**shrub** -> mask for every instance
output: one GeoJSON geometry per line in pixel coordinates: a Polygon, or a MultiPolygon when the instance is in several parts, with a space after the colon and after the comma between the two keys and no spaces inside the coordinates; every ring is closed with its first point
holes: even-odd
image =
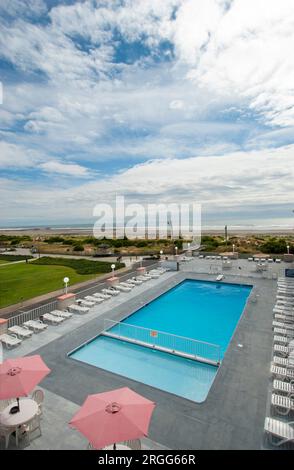
{"type": "MultiPolygon", "coordinates": [[[[287,244],[285,240],[283,239],[271,238],[268,240],[260,246],[260,250],[264,253],[280,254],[287,253],[287,244]]],[[[294,247],[290,245],[290,253],[293,253],[294,249],[294,247]]]]}
{"type": "Polygon", "coordinates": [[[50,243],[64,243],[64,241],[65,241],[63,237],[57,236],[54,236],[50,237],[44,240],[44,242],[52,244],[50,243]]]}
{"type": "Polygon", "coordinates": [[[21,261],[27,259],[32,259],[33,257],[34,256],[26,255],[10,255],[0,254],[0,260],[3,260],[9,262],[17,261],[21,261]]]}
{"type": "MultiPolygon", "coordinates": [[[[73,269],[79,274],[92,274],[107,273],[111,271],[111,265],[112,263],[100,261],[93,261],[85,259],[61,258],[46,257],[42,257],[33,262],[34,264],[43,265],[58,265],[65,266],[69,267],[73,269]]],[[[116,263],[116,269],[124,267],[124,263],[116,263]]]]}
{"type": "Polygon", "coordinates": [[[84,251],[84,246],[80,244],[78,244],[74,246],[73,251],[77,252],[81,252],[84,251]]]}

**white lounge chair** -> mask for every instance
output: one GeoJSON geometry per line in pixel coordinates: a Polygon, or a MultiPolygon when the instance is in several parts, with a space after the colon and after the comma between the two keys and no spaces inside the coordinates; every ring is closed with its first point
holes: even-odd
{"type": "Polygon", "coordinates": [[[286,310],[290,312],[294,312],[294,308],[293,306],[289,306],[282,304],[281,304],[278,302],[276,303],[274,308],[286,310]]]}
{"type": "Polygon", "coordinates": [[[68,310],[73,313],[85,314],[89,312],[89,308],[88,307],[80,306],[75,304],[71,304],[71,305],[67,307],[68,310]]]}
{"type": "Polygon", "coordinates": [[[8,332],[11,333],[16,334],[19,338],[24,339],[29,338],[33,335],[33,331],[31,331],[28,327],[22,326],[18,326],[16,325],[9,328],[8,327],[8,332]]]}
{"type": "Polygon", "coordinates": [[[281,299],[277,298],[277,302],[276,305],[279,306],[285,306],[290,308],[294,308],[294,304],[293,302],[289,302],[285,299],[281,299]]]}
{"type": "Polygon", "coordinates": [[[283,300],[284,300],[288,303],[293,304],[294,298],[294,293],[292,294],[288,293],[290,292],[282,291],[278,290],[277,295],[276,297],[278,302],[282,299],[283,300]]]}
{"type": "Polygon", "coordinates": [[[291,331],[292,329],[294,332],[294,325],[288,323],[280,322],[274,320],[272,323],[273,327],[282,328],[284,328],[291,331]]]}
{"type": "Polygon", "coordinates": [[[120,291],[114,289],[110,289],[109,287],[109,289],[105,288],[106,289],[102,289],[102,292],[113,296],[116,296],[120,294],[120,291]]]}
{"type": "Polygon", "coordinates": [[[47,329],[48,327],[48,325],[44,323],[40,320],[30,320],[25,322],[24,321],[24,325],[31,329],[35,333],[41,332],[47,329]]]}
{"type": "Polygon", "coordinates": [[[293,352],[293,349],[292,349],[287,346],[286,346],[279,344],[274,344],[273,349],[274,353],[281,356],[282,357],[287,357],[292,350],[293,352]]]}
{"type": "Polygon", "coordinates": [[[65,319],[65,318],[58,317],[54,315],[47,313],[48,314],[43,314],[42,317],[43,321],[52,325],[56,326],[62,323],[65,319]]]}
{"type": "Polygon", "coordinates": [[[277,393],[272,393],[271,402],[271,404],[274,410],[279,414],[283,415],[287,415],[292,411],[294,411],[294,399],[291,398],[277,393]]]}
{"type": "Polygon", "coordinates": [[[104,294],[99,292],[91,295],[95,296],[93,297],[104,299],[102,300],[107,300],[111,298],[113,296],[106,294],[104,294]]]}
{"type": "Polygon", "coordinates": [[[274,307],[273,309],[273,313],[277,313],[284,314],[289,316],[293,316],[294,318],[294,310],[290,309],[282,308],[278,307],[274,307]]]}
{"type": "Polygon", "coordinates": [[[18,338],[17,337],[15,334],[4,334],[0,335],[0,340],[7,348],[8,349],[15,347],[21,344],[22,342],[22,340],[18,338]]]}
{"type": "Polygon", "coordinates": [[[124,292],[129,292],[133,289],[131,287],[127,287],[121,284],[119,284],[115,286],[116,289],[121,291],[124,292]]]}
{"type": "Polygon", "coordinates": [[[293,323],[293,316],[289,315],[287,315],[279,313],[275,313],[274,317],[276,321],[277,321],[290,324],[293,323]]]}
{"type": "Polygon", "coordinates": [[[277,446],[279,446],[289,442],[294,442],[294,428],[293,426],[294,422],[287,422],[267,417],[266,416],[264,427],[264,429],[267,434],[271,444],[277,446]]]}
{"type": "Polygon", "coordinates": [[[285,336],[274,335],[274,343],[287,344],[289,343],[289,338],[288,338],[285,336]]]}
{"type": "Polygon", "coordinates": [[[88,307],[90,308],[94,306],[95,304],[95,302],[88,301],[83,299],[77,299],[76,301],[77,305],[88,307]]]}
{"type": "Polygon", "coordinates": [[[103,302],[104,300],[104,299],[100,297],[101,298],[94,296],[86,296],[85,299],[86,301],[90,301],[96,303],[94,304],[99,304],[103,302]]]}
{"type": "Polygon", "coordinates": [[[278,286],[278,288],[277,292],[282,294],[289,295],[290,297],[294,295],[294,288],[292,287],[286,287],[278,286]]]}
{"type": "Polygon", "coordinates": [[[144,282],[143,281],[133,278],[129,279],[125,282],[135,285],[140,285],[144,282]]]}
{"type": "Polygon", "coordinates": [[[152,278],[153,279],[158,279],[160,277],[160,273],[150,272],[146,275],[152,278]]]}
{"type": "Polygon", "coordinates": [[[290,369],[283,367],[277,365],[272,363],[271,366],[270,371],[273,376],[277,378],[286,379],[284,380],[292,381],[294,378],[294,369],[290,369]]]}
{"type": "Polygon", "coordinates": [[[125,282],[121,282],[120,285],[127,287],[131,289],[132,289],[136,286],[133,284],[125,282]]]}
{"type": "Polygon", "coordinates": [[[224,276],[225,275],[221,274],[216,277],[216,281],[220,281],[223,280],[224,276]]]}
{"type": "Polygon", "coordinates": [[[52,315],[66,319],[70,319],[71,318],[73,314],[67,311],[53,310],[53,311],[49,313],[52,315]]]}
{"type": "Polygon", "coordinates": [[[277,391],[281,393],[285,393],[287,395],[293,395],[294,393],[294,382],[288,382],[280,380],[275,379],[272,386],[273,390],[277,391]]]}
{"type": "Polygon", "coordinates": [[[293,338],[294,336],[294,331],[286,328],[281,328],[275,327],[273,331],[274,331],[274,334],[288,337],[289,338],[293,338]]]}
{"type": "Polygon", "coordinates": [[[146,282],[152,279],[150,276],[142,275],[140,275],[135,279],[140,280],[144,282],[146,282]]]}
{"type": "Polygon", "coordinates": [[[166,270],[159,268],[157,269],[153,269],[149,271],[149,274],[155,273],[156,274],[163,275],[166,271],[166,270]]]}
{"type": "Polygon", "coordinates": [[[290,355],[289,357],[285,357],[273,356],[273,363],[276,363],[274,364],[279,365],[288,368],[294,368],[294,357],[290,355]]]}

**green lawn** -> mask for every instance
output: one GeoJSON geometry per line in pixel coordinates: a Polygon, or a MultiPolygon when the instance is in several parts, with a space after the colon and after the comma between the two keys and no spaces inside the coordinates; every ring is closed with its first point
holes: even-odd
{"type": "Polygon", "coordinates": [[[65,266],[28,264],[24,263],[4,266],[0,268],[0,308],[29,299],[42,294],[59,289],[63,287],[63,278],[66,276],[70,278],[70,285],[90,279],[97,276],[97,274],[78,274],[74,269],[65,266]]]}

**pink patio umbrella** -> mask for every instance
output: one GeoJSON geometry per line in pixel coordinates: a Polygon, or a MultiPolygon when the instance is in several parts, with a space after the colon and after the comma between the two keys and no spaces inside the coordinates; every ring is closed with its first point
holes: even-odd
{"type": "Polygon", "coordinates": [[[114,443],[115,450],[115,443],[127,440],[136,439],[147,435],[150,421],[153,411],[155,407],[155,403],[145,398],[126,387],[115,390],[88,396],[80,409],[74,416],[69,424],[81,432],[96,449],[100,449],[106,446],[114,443]]]}
{"type": "Polygon", "coordinates": [[[19,410],[19,397],[28,395],[35,387],[50,371],[39,355],[35,355],[33,356],[21,357],[13,359],[6,359],[0,366],[0,399],[2,400],[12,398],[17,398],[18,408],[19,410]]]}

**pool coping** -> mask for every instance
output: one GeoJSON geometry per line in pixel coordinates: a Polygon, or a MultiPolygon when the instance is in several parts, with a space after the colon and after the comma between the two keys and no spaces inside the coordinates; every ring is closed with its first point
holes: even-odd
{"type": "MultiPolygon", "coordinates": [[[[135,381],[131,379],[126,379],[122,376],[98,368],[78,361],[67,356],[67,352],[70,350],[66,343],[80,346],[82,337],[89,337],[86,332],[91,326],[98,322],[95,326],[98,335],[102,325],[98,326],[102,319],[108,317],[123,319],[131,315],[131,311],[135,311],[144,305],[155,299],[160,295],[174,287],[185,279],[200,280],[209,280],[214,276],[201,274],[184,272],[180,272],[174,277],[164,281],[158,285],[154,286],[151,290],[142,294],[132,299],[137,305],[123,314],[122,310],[128,304],[128,300],[113,309],[111,316],[108,312],[103,313],[99,318],[92,320],[78,329],[78,332],[74,332],[56,340],[45,346],[40,349],[39,353],[43,355],[44,359],[48,358],[49,362],[53,362],[57,368],[63,366],[59,363],[66,361],[63,365],[69,362],[73,362],[75,366],[73,371],[78,369],[82,375],[95,382],[95,391],[97,388],[107,389],[112,388],[122,382],[126,383],[134,389],[139,391],[152,399],[158,403],[156,414],[161,415],[161,419],[156,419],[151,431],[154,435],[154,440],[162,443],[170,448],[180,449],[182,448],[195,449],[196,444],[190,444],[193,439],[193,431],[198,433],[199,443],[198,448],[217,448],[228,448],[224,439],[217,436],[217,442],[213,443],[208,437],[210,433],[205,432],[206,438],[196,430],[200,429],[210,416],[214,416],[210,405],[215,402],[215,394],[222,395],[225,401],[226,395],[220,387],[224,376],[231,373],[227,366],[229,365],[232,353],[236,345],[237,337],[244,333],[240,327],[240,323],[243,321],[251,323],[250,314],[252,310],[252,304],[249,304],[249,299],[254,291],[253,287],[244,307],[243,312],[235,329],[225,354],[222,365],[217,373],[205,402],[200,403],[196,403],[192,401],[135,381]],[[183,433],[181,433],[185,439],[186,444],[184,446],[181,438],[173,438],[169,435],[166,435],[165,428],[162,428],[162,424],[167,423],[173,427],[178,425],[176,419],[176,423],[171,423],[172,417],[163,410],[171,407],[172,416],[175,412],[177,417],[182,416],[180,420],[183,428],[183,433]],[[92,377],[92,369],[99,370],[99,382],[95,381],[92,377]],[[56,351],[52,351],[57,340],[59,343],[58,350],[59,348],[58,360],[56,360],[56,351]],[[185,432],[184,427],[188,428],[192,426],[191,432],[185,432]],[[145,296],[145,301],[140,303],[141,295],[145,296]],[[188,407],[190,411],[189,417],[185,411],[188,407]],[[195,418],[197,426],[195,427],[195,418]]],[[[82,386],[77,383],[78,386],[76,391],[67,389],[63,383],[65,380],[64,376],[60,377],[55,383],[48,377],[44,382],[44,386],[64,396],[67,396],[75,402],[80,403],[83,396],[83,389],[86,393],[92,390],[90,386],[82,386]]],[[[248,427],[247,427],[246,436],[241,437],[238,444],[235,442],[237,434],[233,431],[231,437],[234,442],[230,448],[252,448],[252,442],[254,442],[254,448],[260,448],[262,431],[259,424],[258,432],[254,427],[254,432],[248,433],[248,427]],[[254,440],[250,435],[255,434],[257,431],[259,438],[254,440]],[[246,440],[251,443],[246,445],[246,440]]],[[[245,277],[243,282],[231,282],[237,284],[253,286],[260,285],[268,291],[273,283],[263,279],[258,279],[250,280],[245,277]]],[[[265,386],[260,393],[260,399],[265,412],[265,408],[267,392],[267,388],[265,386]]],[[[270,358],[270,348],[266,346],[266,364],[269,364],[270,358]]],[[[274,297],[270,300],[266,295],[266,300],[270,304],[274,302],[274,297]]],[[[268,369],[265,375],[263,372],[263,380],[268,379],[268,369]]],[[[260,302],[257,303],[257,310],[260,310],[260,302]]],[[[233,275],[226,278],[236,280],[233,275]]],[[[240,421],[244,420],[247,416],[241,416],[240,421]]],[[[228,426],[228,422],[226,425],[222,420],[222,426],[228,426]]],[[[234,351],[235,358],[239,355],[234,351]]],[[[272,331],[269,327],[269,333],[272,331]]],[[[254,303],[253,310],[256,305],[254,303]]],[[[249,377],[251,381],[251,373],[249,377]]]]}

